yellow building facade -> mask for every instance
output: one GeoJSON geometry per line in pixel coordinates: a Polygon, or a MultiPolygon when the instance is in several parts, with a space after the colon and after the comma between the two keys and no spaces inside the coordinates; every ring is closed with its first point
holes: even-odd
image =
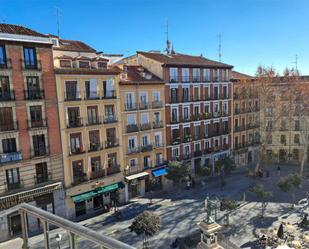
{"type": "Polygon", "coordinates": [[[165,87],[164,82],[141,66],[124,66],[120,82],[120,99],[121,115],[123,135],[123,154],[125,169],[125,192],[126,200],[138,196],[143,196],[148,192],[164,188],[166,181],[164,176],[166,173],[165,126],[165,87]]]}
{"type": "Polygon", "coordinates": [[[107,211],[112,204],[111,195],[117,191],[120,193],[120,202],[124,195],[122,167],[123,163],[122,150],[122,129],[120,117],[120,91],[119,86],[120,72],[118,68],[108,66],[108,61],[96,54],[94,50],[82,42],[61,40],[57,39],[54,43],[54,60],[57,88],[58,105],[59,111],[64,170],[64,183],[66,190],[67,218],[73,218],[99,210],[107,211]]]}

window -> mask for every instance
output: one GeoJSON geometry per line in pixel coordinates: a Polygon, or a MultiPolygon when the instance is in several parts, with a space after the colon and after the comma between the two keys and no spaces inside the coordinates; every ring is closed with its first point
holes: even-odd
{"type": "Polygon", "coordinates": [[[172,159],[175,160],[179,159],[179,148],[173,148],[172,151],[172,159]]]}
{"type": "Polygon", "coordinates": [[[163,163],[163,157],[162,153],[156,153],[155,158],[156,165],[162,165],[163,163]]]}
{"type": "Polygon", "coordinates": [[[280,140],[281,144],[286,145],[286,136],[285,135],[281,135],[280,140]]]}
{"type": "Polygon", "coordinates": [[[185,106],[184,108],[183,106],[183,120],[185,121],[189,121],[190,119],[189,107],[185,106]]]}
{"type": "Polygon", "coordinates": [[[294,137],[294,143],[296,144],[300,144],[300,135],[299,134],[295,134],[294,137]]]}
{"type": "Polygon", "coordinates": [[[40,156],[45,155],[47,151],[46,152],[45,135],[43,134],[39,135],[33,135],[32,137],[33,143],[33,147],[34,151],[33,156],[40,156]]]}
{"type": "MultiPolygon", "coordinates": [[[[5,76],[0,76],[0,100],[8,100],[12,99],[13,96],[11,96],[10,86],[9,81],[9,77],[5,76]]],[[[0,65],[1,67],[1,63],[0,65]]]]}
{"type": "Polygon", "coordinates": [[[213,81],[216,81],[214,82],[219,81],[218,74],[218,70],[217,69],[213,69],[212,72],[212,77],[213,81]]]}
{"type": "Polygon", "coordinates": [[[169,71],[170,81],[171,83],[176,82],[178,82],[178,68],[170,68],[169,71]]]}
{"type": "Polygon", "coordinates": [[[10,153],[17,152],[16,142],[16,138],[6,138],[8,139],[3,139],[2,142],[3,153],[10,153]]]}
{"type": "Polygon", "coordinates": [[[149,122],[149,113],[141,113],[141,124],[148,124],[149,122]]]}
{"type": "Polygon", "coordinates": [[[189,68],[182,68],[182,82],[189,82],[190,81],[189,76],[189,68]]]}
{"type": "Polygon", "coordinates": [[[82,124],[80,114],[79,107],[68,107],[67,111],[68,119],[68,127],[80,127],[82,124]]]}
{"type": "Polygon", "coordinates": [[[26,78],[27,82],[27,96],[26,94],[27,99],[40,99],[42,97],[41,94],[40,90],[39,77],[29,76],[26,78]]]}
{"type": "Polygon", "coordinates": [[[184,153],[185,157],[189,157],[190,155],[190,145],[185,145],[183,151],[184,149],[184,153]]]}
{"type": "Polygon", "coordinates": [[[147,92],[141,92],[140,95],[140,108],[142,109],[146,109],[148,106],[148,97],[147,92]]]}
{"type": "Polygon", "coordinates": [[[70,135],[70,141],[71,153],[75,154],[77,153],[81,153],[83,151],[82,146],[81,133],[74,133],[70,135]]]}
{"type": "Polygon", "coordinates": [[[98,107],[96,106],[89,106],[87,107],[88,123],[89,125],[98,124],[99,122],[98,111],[98,107]]]}
{"type": "Polygon", "coordinates": [[[162,146],[162,134],[161,133],[157,133],[156,135],[155,133],[155,146],[158,147],[162,146]]]}
{"type": "Polygon", "coordinates": [[[25,68],[29,69],[33,69],[37,68],[37,66],[36,53],[35,48],[28,48],[26,47],[22,50],[24,50],[24,56],[25,68]]]}
{"type": "Polygon", "coordinates": [[[137,160],[135,157],[134,159],[130,159],[129,163],[130,167],[133,167],[137,166],[137,160]]]}
{"type": "Polygon", "coordinates": [[[1,68],[6,67],[6,57],[5,46],[0,46],[0,66],[1,68]]]}
{"type": "Polygon", "coordinates": [[[182,92],[183,96],[183,102],[189,102],[190,100],[190,98],[189,87],[183,87],[182,91],[184,92],[182,92]]]}
{"type": "Polygon", "coordinates": [[[219,96],[219,90],[218,86],[214,86],[213,91],[215,101],[216,100],[218,100],[219,96]]]}
{"type": "Polygon", "coordinates": [[[209,82],[210,80],[210,69],[203,69],[203,79],[205,82],[209,82]]]}
{"type": "Polygon", "coordinates": [[[149,135],[146,135],[142,136],[142,145],[145,146],[149,145],[149,135]]]}
{"type": "Polygon", "coordinates": [[[107,68],[107,63],[105,62],[98,62],[97,64],[98,68],[105,69],[107,68]]]}
{"type": "Polygon", "coordinates": [[[13,111],[11,107],[0,107],[0,131],[14,130],[12,129],[16,128],[14,126],[13,115],[13,111]]]}
{"type": "Polygon", "coordinates": [[[103,81],[103,88],[104,98],[115,98],[116,96],[114,80],[112,79],[108,79],[107,81],[103,81]]]}
{"type": "Polygon", "coordinates": [[[228,98],[228,93],[227,86],[223,86],[223,96],[221,96],[225,99],[228,98]]]}
{"type": "Polygon", "coordinates": [[[72,162],[73,178],[75,184],[77,184],[84,181],[85,179],[85,175],[83,167],[83,160],[77,160],[79,161],[74,161],[72,162]]]}
{"type": "Polygon", "coordinates": [[[223,102],[222,105],[222,111],[224,115],[227,115],[228,113],[228,103],[227,102],[223,102]]]}
{"type": "Polygon", "coordinates": [[[6,177],[8,188],[9,190],[14,189],[19,187],[20,182],[20,178],[19,169],[17,168],[12,169],[6,170],[6,177]]]}
{"type": "Polygon", "coordinates": [[[71,68],[71,60],[60,60],[60,67],[67,68],[71,68]]]}
{"type": "Polygon", "coordinates": [[[30,106],[30,115],[31,123],[31,127],[41,127],[43,125],[42,108],[40,105],[38,106],[30,106]]]}
{"type": "Polygon", "coordinates": [[[154,115],[154,120],[155,124],[160,124],[161,120],[161,116],[160,112],[155,112],[154,115]]]}
{"type": "Polygon", "coordinates": [[[200,143],[195,143],[194,146],[194,151],[197,152],[201,151],[201,147],[200,143]]]}
{"type": "Polygon", "coordinates": [[[115,112],[114,111],[114,105],[106,105],[104,106],[105,112],[105,116],[109,117],[110,116],[114,116],[115,112]]]}
{"type": "MultiPolygon", "coordinates": [[[[90,151],[94,151],[99,150],[100,146],[100,134],[99,130],[91,130],[93,131],[89,131],[89,147],[90,151]]],[[[80,147],[80,145],[79,141],[77,142],[79,147],[80,147]]]]}
{"type": "Polygon", "coordinates": [[[135,114],[129,114],[131,115],[127,115],[127,124],[130,125],[136,124],[136,118],[135,114]]]}
{"type": "Polygon", "coordinates": [[[215,108],[213,110],[214,112],[216,115],[219,111],[219,103],[214,103],[213,107],[215,108]]]}
{"type": "Polygon", "coordinates": [[[92,79],[89,81],[85,81],[85,85],[86,97],[88,99],[98,99],[97,86],[97,81],[96,79],[92,79]]]}
{"type": "Polygon", "coordinates": [[[179,121],[178,118],[178,108],[172,108],[172,122],[174,122],[174,123],[179,121]]]}
{"type": "Polygon", "coordinates": [[[79,98],[79,94],[77,81],[66,81],[65,84],[66,96],[66,100],[75,100],[79,98]]]}
{"type": "Polygon", "coordinates": [[[300,131],[300,121],[299,120],[295,120],[294,127],[295,127],[295,131],[300,131]]]}
{"type": "Polygon", "coordinates": [[[152,167],[151,166],[151,161],[150,156],[144,156],[143,160],[144,162],[144,168],[152,167]]]}
{"type": "Polygon", "coordinates": [[[193,72],[192,70],[193,74],[193,82],[199,82],[200,80],[200,69],[198,68],[193,68],[193,72]]]}
{"type": "Polygon", "coordinates": [[[35,165],[36,171],[36,180],[37,184],[42,183],[48,181],[48,172],[47,163],[45,162],[41,163],[39,163],[35,165]]]}
{"type": "Polygon", "coordinates": [[[209,124],[205,124],[205,137],[207,138],[209,135],[209,124]]]}
{"type": "Polygon", "coordinates": [[[136,108],[135,102],[135,98],[134,93],[127,92],[126,95],[126,101],[125,106],[126,110],[132,110],[136,108]]]}
{"type": "Polygon", "coordinates": [[[129,137],[128,140],[128,144],[130,149],[133,149],[137,147],[137,138],[135,137],[129,137]]]}
{"type": "Polygon", "coordinates": [[[178,89],[177,88],[173,88],[170,90],[171,98],[171,102],[173,103],[177,103],[178,101],[178,89]]]}
{"type": "Polygon", "coordinates": [[[158,91],[153,91],[153,101],[155,102],[159,102],[160,100],[160,92],[158,91]]]}
{"type": "Polygon", "coordinates": [[[79,68],[90,68],[90,62],[88,61],[79,61],[79,68]]]}

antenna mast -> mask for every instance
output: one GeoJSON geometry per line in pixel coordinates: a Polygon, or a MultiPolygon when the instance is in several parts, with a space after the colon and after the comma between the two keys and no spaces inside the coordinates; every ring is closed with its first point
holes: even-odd
{"type": "Polygon", "coordinates": [[[219,34],[219,39],[218,52],[219,62],[221,62],[222,53],[221,52],[221,31],[219,34]]]}
{"type": "Polygon", "coordinates": [[[56,8],[56,16],[57,30],[57,36],[60,37],[60,9],[58,7],[54,7],[56,8]]]}
{"type": "Polygon", "coordinates": [[[296,53],[295,58],[295,63],[294,61],[296,71],[298,71],[298,56],[296,53]]]}
{"type": "Polygon", "coordinates": [[[167,54],[170,54],[171,44],[169,40],[169,24],[167,19],[166,24],[166,33],[165,31],[166,37],[166,48],[165,50],[167,54]]]}

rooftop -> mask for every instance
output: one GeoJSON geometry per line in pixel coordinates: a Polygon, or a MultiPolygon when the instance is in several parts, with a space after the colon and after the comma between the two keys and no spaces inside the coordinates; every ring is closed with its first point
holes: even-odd
{"type": "Polygon", "coordinates": [[[81,41],[73,40],[69,40],[59,39],[59,44],[58,46],[54,46],[53,49],[56,50],[66,51],[83,52],[96,53],[96,50],[88,45],[81,41]]]}
{"type": "Polygon", "coordinates": [[[33,30],[19,25],[15,25],[11,24],[0,23],[0,33],[12,34],[19,35],[24,35],[31,36],[48,38],[48,36],[37,32],[33,30]]]}
{"type": "Polygon", "coordinates": [[[251,76],[246,74],[235,71],[232,71],[231,78],[234,80],[240,80],[244,79],[242,80],[247,79],[251,79],[255,78],[251,76]]]}
{"type": "Polygon", "coordinates": [[[166,65],[172,66],[175,65],[175,66],[180,65],[192,66],[211,67],[231,68],[234,66],[223,63],[211,60],[208,59],[202,56],[195,56],[177,53],[167,54],[165,54],[157,52],[147,52],[137,51],[137,54],[139,54],[151,59],[155,60],[166,65]]]}
{"type": "Polygon", "coordinates": [[[140,65],[126,65],[123,71],[127,73],[126,78],[121,80],[121,83],[125,84],[128,83],[160,83],[164,84],[164,81],[163,81],[159,78],[140,65]]]}

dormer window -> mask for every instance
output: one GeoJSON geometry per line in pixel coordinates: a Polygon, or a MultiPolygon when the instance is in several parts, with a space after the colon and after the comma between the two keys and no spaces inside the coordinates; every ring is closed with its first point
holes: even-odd
{"type": "Polygon", "coordinates": [[[52,39],[52,42],[53,46],[57,47],[58,45],[58,40],[56,39],[52,39]]]}
{"type": "Polygon", "coordinates": [[[90,62],[88,61],[79,61],[79,68],[90,68],[90,62]]]}
{"type": "Polygon", "coordinates": [[[60,60],[60,67],[67,68],[71,68],[71,60],[60,60]]]}
{"type": "Polygon", "coordinates": [[[107,67],[107,63],[105,62],[97,62],[97,67],[101,69],[106,69],[107,67]]]}

